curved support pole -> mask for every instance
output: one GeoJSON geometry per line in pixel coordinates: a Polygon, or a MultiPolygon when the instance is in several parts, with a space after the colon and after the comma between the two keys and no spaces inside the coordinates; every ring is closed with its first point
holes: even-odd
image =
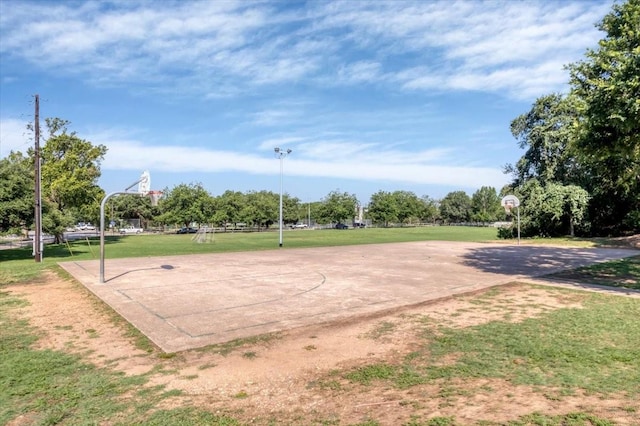
{"type": "Polygon", "coordinates": [[[104,197],[101,203],[100,212],[100,271],[99,276],[100,284],[105,282],[104,270],[105,258],[105,251],[104,246],[105,234],[105,208],[107,200],[113,196],[123,194],[138,195],[140,196],[144,194],[139,194],[121,191],[117,192],[113,192],[109,194],[104,197]]]}

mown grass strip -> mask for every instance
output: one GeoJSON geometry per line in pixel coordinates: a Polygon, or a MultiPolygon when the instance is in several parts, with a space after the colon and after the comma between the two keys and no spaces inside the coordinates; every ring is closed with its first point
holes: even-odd
{"type": "Polygon", "coordinates": [[[394,364],[383,363],[364,366],[344,374],[345,379],[367,385],[374,380],[384,380],[402,389],[428,382],[458,378],[497,378],[506,380],[514,384],[556,388],[568,393],[579,390],[602,395],[621,392],[631,397],[640,395],[640,326],[636,320],[640,315],[640,300],[596,294],[589,294],[585,299],[583,309],[563,308],[517,323],[498,321],[462,329],[439,327],[436,332],[432,329],[425,333],[425,344],[422,350],[413,352],[402,363],[394,364]],[[454,359],[446,364],[444,359],[454,359]]]}
{"type": "Polygon", "coordinates": [[[628,258],[586,266],[574,270],[559,272],[548,276],[551,278],[556,278],[579,282],[631,289],[640,290],[640,256],[636,256],[628,258]]]}
{"type": "Polygon", "coordinates": [[[148,381],[147,375],[128,376],[96,367],[83,361],[80,357],[58,351],[33,349],[33,344],[38,340],[38,332],[25,321],[15,318],[11,311],[24,305],[25,301],[0,291],[0,424],[6,424],[17,418],[21,418],[22,424],[45,425],[65,424],[70,425],[100,424],[104,423],[165,425],[170,424],[189,424],[234,425],[238,424],[234,419],[224,416],[215,416],[203,410],[192,408],[177,410],[156,410],[157,403],[163,399],[176,396],[175,392],[165,392],[164,387],[142,388],[148,381]],[[135,399],[123,398],[126,394],[138,395],[135,399]]]}

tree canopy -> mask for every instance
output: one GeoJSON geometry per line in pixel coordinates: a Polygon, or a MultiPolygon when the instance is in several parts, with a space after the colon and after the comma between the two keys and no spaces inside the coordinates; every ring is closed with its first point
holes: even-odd
{"type": "Polygon", "coordinates": [[[511,123],[510,128],[519,145],[525,152],[515,165],[507,165],[504,170],[514,176],[514,185],[519,185],[534,177],[542,182],[576,183],[578,168],[573,150],[572,141],[575,137],[575,126],[577,119],[574,99],[565,97],[559,94],[552,94],[537,98],[530,111],[515,118],[511,123]]]}
{"type": "Polygon", "coordinates": [[[440,214],[443,220],[447,222],[454,223],[466,222],[470,220],[471,210],[471,198],[463,191],[454,191],[447,194],[440,202],[440,214]]]}
{"type": "Polygon", "coordinates": [[[11,152],[6,158],[0,159],[0,193],[0,230],[4,230],[10,232],[18,234],[24,229],[31,227],[34,220],[34,168],[33,161],[19,152],[11,152]]]}
{"type": "Polygon", "coordinates": [[[339,190],[333,190],[323,200],[322,206],[319,212],[321,218],[326,221],[340,223],[348,219],[352,219],[355,215],[355,211],[358,204],[358,200],[354,194],[350,194],[346,192],[339,192],[339,190]]]}
{"type": "Polygon", "coordinates": [[[611,12],[604,17],[598,28],[606,33],[605,39],[600,40],[598,48],[588,51],[584,60],[570,65],[572,92],[579,101],[581,120],[576,140],[576,150],[579,158],[589,170],[592,178],[587,185],[593,197],[591,212],[595,227],[609,232],[640,231],[640,0],[629,0],[624,3],[614,4],[611,12]]]}
{"type": "Polygon", "coordinates": [[[553,206],[564,205],[564,216],[573,210],[567,232],[571,232],[577,225],[583,232],[598,234],[616,234],[640,231],[640,0],[629,0],[623,3],[617,3],[597,26],[606,34],[595,49],[587,50],[585,59],[567,66],[571,76],[569,93],[565,96],[554,94],[539,97],[529,112],[514,119],[511,124],[512,133],[525,153],[515,165],[506,166],[505,171],[513,175],[512,189],[524,193],[538,194],[539,190],[547,195],[538,198],[548,200],[536,209],[528,209],[528,215],[542,215],[524,219],[539,224],[540,233],[550,232],[544,227],[546,214],[553,209],[555,218],[558,212],[553,206]],[[526,185],[534,179],[537,185],[534,191],[526,185]]]}
{"type": "Polygon", "coordinates": [[[489,222],[496,221],[501,212],[500,198],[499,198],[495,188],[487,186],[483,186],[471,196],[471,220],[478,222],[489,222]]]}
{"type": "Polygon", "coordinates": [[[193,183],[191,184],[182,184],[178,185],[172,189],[164,191],[163,197],[159,203],[162,213],[158,218],[158,221],[168,223],[179,223],[188,228],[193,222],[200,223],[205,223],[211,220],[214,215],[214,208],[213,199],[200,183],[193,183]]]}

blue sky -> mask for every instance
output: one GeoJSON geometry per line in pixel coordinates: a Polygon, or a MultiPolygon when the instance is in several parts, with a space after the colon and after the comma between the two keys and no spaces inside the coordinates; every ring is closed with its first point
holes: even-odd
{"type": "Polygon", "coordinates": [[[12,150],[25,151],[34,141],[24,126],[34,118],[33,94],[40,94],[40,116],[65,118],[79,137],[108,147],[99,184],[108,192],[122,190],[149,169],[154,190],[184,183],[200,183],[215,196],[228,190],[280,190],[280,167],[272,149],[277,146],[294,151],[284,161],[284,191],[306,202],[320,200],[333,190],[355,194],[363,204],[378,190],[405,190],[439,199],[455,189],[471,194],[485,184],[500,189],[510,178],[502,173],[503,164],[516,162],[522,154],[508,128],[512,119],[528,111],[537,97],[567,90],[568,73],[562,66],[577,61],[604,36],[594,27],[612,7],[612,1],[405,1],[401,0],[291,1],[38,1],[0,0],[0,159],[12,150]]]}

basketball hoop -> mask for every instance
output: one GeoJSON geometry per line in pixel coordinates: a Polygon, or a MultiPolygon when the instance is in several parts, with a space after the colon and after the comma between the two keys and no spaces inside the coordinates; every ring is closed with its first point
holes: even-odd
{"type": "Polygon", "coordinates": [[[517,214],[517,226],[518,246],[520,243],[520,212],[519,208],[520,202],[518,198],[514,195],[507,195],[502,198],[501,203],[505,210],[506,214],[511,214],[511,211],[515,206],[517,214]]]}
{"type": "Polygon", "coordinates": [[[148,191],[146,195],[150,198],[151,202],[151,204],[153,207],[157,206],[159,201],[163,194],[163,192],[161,191],[156,191],[150,190],[152,191],[148,191]]]}
{"type": "Polygon", "coordinates": [[[503,197],[501,201],[501,205],[504,207],[505,211],[507,214],[511,214],[511,210],[515,207],[519,207],[520,203],[518,198],[514,195],[508,195],[504,197],[503,197]]]}

